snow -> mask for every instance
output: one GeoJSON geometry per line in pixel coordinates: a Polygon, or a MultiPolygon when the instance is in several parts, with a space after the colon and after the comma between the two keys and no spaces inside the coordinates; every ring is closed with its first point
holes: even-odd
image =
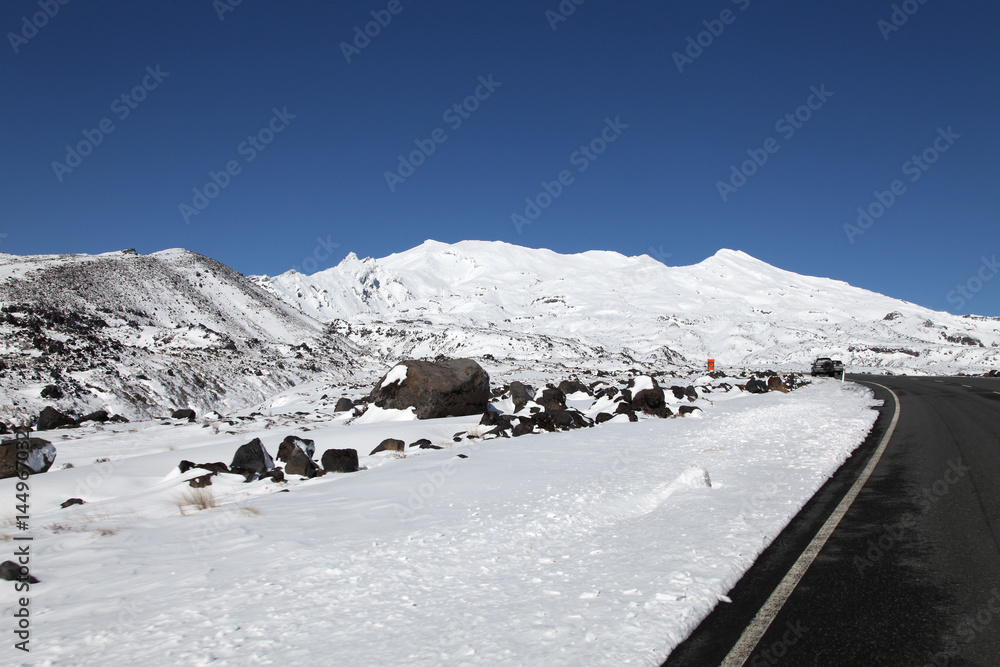
{"type": "Polygon", "coordinates": [[[399,364],[392,368],[378,388],[382,389],[395,383],[399,383],[401,385],[406,378],[408,367],[403,364],[399,364]]]}
{"type": "Polygon", "coordinates": [[[989,370],[1000,363],[1000,338],[995,319],[964,317],[931,310],[827,278],[804,276],[773,267],[741,251],[724,249],[694,266],[669,267],[647,256],[629,257],[613,252],[594,251],[568,255],[498,242],[466,241],[450,244],[428,241],[415,248],[379,259],[347,257],[337,266],[309,276],[296,273],[254,278],[260,286],[316,320],[333,323],[358,346],[374,346],[396,359],[445,353],[454,356],[492,355],[526,361],[569,360],[578,366],[595,359],[656,364],[665,360],[700,368],[712,357],[719,368],[751,366],[801,370],[818,355],[840,358],[853,370],[934,373],[989,370]],[[958,335],[977,340],[982,346],[947,340],[958,335]]]}
{"type": "MultiPolygon", "coordinates": [[[[697,400],[703,418],[641,419],[637,424],[613,420],[594,428],[508,439],[452,441],[453,434],[476,428],[479,416],[397,422],[374,406],[353,422],[322,412],[324,383],[292,390],[258,407],[254,418],[204,424],[154,421],[49,432],[59,454],[52,472],[31,477],[32,572],[43,581],[31,587],[32,653],[19,664],[51,666],[101,664],[184,665],[655,665],[707,615],[778,532],[864,438],[875,418],[871,393],[857,385],[822,379],[788,394],[711,393],[697,400]],[[318,454],[329,448],[357,448],[363,470],[357,473],[247,484],[220,475],[208,490],[216,506],[198,510],[184,481],[199,472],[178,473],[178,461],[229,461],[238,446],[258,436],[272,452],[288,433],[315,440],[318,454]],[[385,437],[430,440],[443,449],[365,456],[385,437]],[[58,504],[72,495],[88,503],[60,510],[58,504]]],[[[9,620],[16,604],[14,586],[1,586],[0,615],[9,620]]],[[[0,480],[0,493],[12,499],[14,480],[0,480]]],[[[17,532],[8,524],[0,533],[8,539],[17,532]]]]}

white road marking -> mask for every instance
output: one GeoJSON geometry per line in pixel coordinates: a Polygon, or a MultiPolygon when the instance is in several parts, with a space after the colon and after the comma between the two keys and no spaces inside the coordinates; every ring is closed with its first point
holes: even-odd
{"type": "Polygon", "coordinates": [[[813,539],[799,557],[744,631],[740,638],[722,663],[720,667],[740,667],[744,665],[763,636],[814,560],[842,519],[879,462],[897,424],[900,411],[899,397],[890,389],[877,383],[870,383],[885,389],[893,396],[895,403],[895,411],[889,426],[867,466],[813,539]]]}
{"type": "Polygon", "coordinates": [[[964,385],[964,384],[961,386],[968,388],[972,388],[972,386],[970,385],[964,385]]]}

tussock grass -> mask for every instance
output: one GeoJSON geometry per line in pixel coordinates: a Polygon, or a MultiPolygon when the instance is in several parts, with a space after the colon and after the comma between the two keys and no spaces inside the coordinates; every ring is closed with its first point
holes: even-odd
{"type": "Polygon", "coordinates": [[[217,505],[215,495],[211,487],[195,488],[187,487],[180,492],[174,501],[182,515],[188,515],[184,508],[193,507],[197,510],[203,510],[216,507],[217,505]]]}

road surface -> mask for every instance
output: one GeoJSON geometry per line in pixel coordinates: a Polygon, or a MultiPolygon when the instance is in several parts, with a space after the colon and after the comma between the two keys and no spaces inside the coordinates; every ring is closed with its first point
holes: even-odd
{"type": "Polygon", "coordinates": [[[729,595],[733,604],[722,603],[668,659],[663,667],[721,665],[741,665],[902,665],[1000,666],[1000,378],[848,376],[848,380],[870,385],[884,402],[878,421],[866,441],[771,545],[729,595]],[[776,615],[767,615],[763,637],[744,638],[742,646],[753,646],[748,658],[735,659],[734,647],[765,603],[864,470],[889,427],[896,408],[893,394],[874,382],[894,391],[899,400],[898,420],[872,473],[776,615]]]}

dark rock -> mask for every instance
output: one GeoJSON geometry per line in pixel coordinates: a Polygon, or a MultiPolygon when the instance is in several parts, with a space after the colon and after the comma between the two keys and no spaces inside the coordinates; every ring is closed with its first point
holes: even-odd
{"type": "Polygon", "coordinates": [[[667,418],[673,416],[673,412],[667,407],[663,406],[646,411],[645,410],[646,414],[660,418],[667,418]]]}
{"type": "Polygon", "coordinates": [[[188,480],[189,485],[193,488],[204,488],[212,485],[212,479],[215,475],[215,473],[210,473],[188,480]]]}
{"type": "Polygon", "coordinates": [[[783,382],[780,376],[775,375],[768,378],[767,382],[767,386],[768,390],[773,391],[778,391],[783,393],[787,393],[788,389],[783,382]]]}
{"type": "Polygon", "coordinates": [[[558,384],[558,389],[565,395],[582,392],[592,396],[592,391],[589,387],[578,380],[564,380],[558,384]]]}
{"type": "Polygon", "coordinates": [[[17,477],[19,468],[25,470],[30,474],[39,474],[47,472],[51,467],[56,457],[56,449],[49,441],[39,438],[19,438],[0,442],[0,479],[17,477]],[[27,458],[22,458],[19,466],[18,455],[19,450],[27,453],[27,458]]]}
{"type": "Polygon", "coordinates": [[[342,473],[357,472],[359,469],[359,461],[357,451],[353,449],[328,449],[323,454],[321,460],[322,466],[325,471],[332,473],[342,473]]]}
{"type": "Polygon", "coordinates": [[[44,387],[41,392],[41,398],[57,400],[63,398],[64,394],[59,386],[51,384],[44,387]]]}
{"type": "Polygon", "coordinates": [[[252,469],[238,466],[234,466],[230,465],[230,473],[236,475],[243,475],[245,484],[251,482],[258,478],[258,476],[263,477],[268,475],[270,471],[266,471],[261,474],[252,469]]]}
{"type": "Polygon", "coordinates": [[[171,414],[171,418],[176,419],[186,419],[190,422],[195,421],[196,417],[196,412],[191,409],[176,409],[171,414]]]}
{"type": "Polygon", "coordinates": [[[595,421],[596,424],[601,424],[610,420],[613,419],[614,415],[605,412],[601,412],[596,416],[595,421]]]}
{"type": "Polygon", "coordinates": [[[533,419],[522,419],[518,424],[513,427],[511,434],[514,438],[519,436],[533,433],[535,425],[533,419]]]}
{"type": "Polygon", "coordinates": [[[460,458],[464,459],[468,458],[468,456],[464,454],[457,454],[457,457],[460,458]]]}
{"type": "Polygon", "coordinates": [[[110,418],[106,410],[98,410],[80,418],[80,422],[92,421],[102,423],[108,422],[110,418]]]}
{"type": "Polygon", "coordinates": [[[0,434],[6,434],[9,432],[9,428],[7,424],[3,422],[0,422],[0,434]]]}
{"type": "Polygon", "coordinates": [[[543,390],[540,397],[536,398],[536,402],[540,405],[547,411],[560,411],[566,409],[566,396],[561,390],[554,388],[548,388],[543,390]]]}
{"type": "Polygon", "coordinates": [[[515,413],[523,409],[528,402],[534,400],[534,393],[530,385],[525,385],[519,381],[515,381],[510,384],[511,398],[512,399],[515,413]]]}
{"type": "Polygon", "coordinates": [[[633,395],[631,389],[626,388],[621,391],[620,400],[627,403],[631,403],[633,399],[633,395]]]}
{"type": "Polygon", "coordinates": [[[391,438],[387,438],[380,443],[370,454],[371,455],[384,451],[392,451],[403,452],[405,449],[405,442],[401,440],[391,438]]]}
{"type": "Polygon", "coordinates": [[[489,377],[479,364],[470,359],[443,359],[439,361],[417,361],[411,360],[400,362],[407,370],[406,379],[383,386],[386,376],[379,380],[369,397],[369,401],[384,409],[403,409],[414,407],[418,419],[428,419],[479,414],[485,412],[490,395],[489,377]]]}
{"type": "Polygon", "coordinates": [[[67,508],[74,505],[82,505],[86,502],[79,498],[70,498],[60,504],[60,508],[67,508]]]}
{"type": "Polygon", "coordinates": [[[697,399],[698,395],[697,391],[695,387],[688,385],[684,390],[685,395],[689,400],[693,401],[697,399]]]}
{"type": "Polygon", "coordinates": [[[755,378],[748,381],[744,387],[747,392],[754,394],[766,393],[768,389],[767,385],[761,380],[755,378]]]}
{"type": "Polygon", "coordinates": [[[409,448],[413,448],[415,447],[425,449],[423,448],[428,448],[432,444],[430,440],[422,438],[408,445],[409,448]]]}
{"type": "Polygon", "coordinates": [[[490,432],[498,434],[512,429],[512,416],[488,410],[483,416],[479,424],[493,427],[490,432]]]}
{"type": "Polygon", "coordinates": [[[633,397],[632,402],[634,409],[649,413],[655,410],[665,408],[665,394],[661,388],[657,387],[640,391],[633,397]]]}
{"type": "Polygon", "coordinates": [[[683,405],[679,407],[679,414],[682,416],[686,416],[696,411],[701,411],[700,407],[687,405],[683,405]]]}
{"type": "Polygon", "coordinates": [[[635,410],[634,406],[628,402],[622,401],[616,404],[615,414],[634,414],[635,410]]]}
{"type": "Polygon", "coordinates": [[[239,447],[235,454],[230,466],[231,471],[236,468],[243,468],[251,471],[260,476],[275,467],[273,459],[267,451],[258,437],[239,447]]]}
{"type": "Polygon", "coordinates": [[[120,414],[116,414],[111,417],[109,421],[113,423],[129,423],[130,420],[120,414]]]}
{"type": "Polygon", "coordinates": [[[197,467],[195,463],[187,460],[183,460],[179,463],[178,467],[182,475],[189,470],[195,467],[197,467]]]}
{"type": "Polygon", "coordinates": [[[285,473],[281,467],[277,467],[260,476],[260,480],[269,479],[276,483],[285,482],[285,473]]]}
{"type": "Polygon", "coordinates": [[[77,425],[77,422],[71,417],[60,412],[50,406],[43,409],[39,416],[36,427],[36,431],[42,431],[77,425]]]}
{"type": "Polygon", "coordinates": [[[345,397],[341,397],[337,402],[334,408],[335,412],[344,412],[349,411],[353,409],[354,405],[353,401],[345,397]]]}
{"type": "Polygon", "coordinates": [[[277,453],[277,459],[282,462],[288,462],[293,453],[293,451],[297,449],[304,452],[307,458],[312,459],[315,453],[315,444],[313,440],[300,438],[289,434],[280,444],[277,453]]]}
{"type": "Polygon", "coordinates": [[[210,471],[217,474],[222,473],[229,473],[230,471],[227,465],[223,462],[215,462],[211,463],[207,463],[195,464],[193,467],[199,468],[210,471]]]}
{"type": "Polygon", "coordinates": [[[315,477],[318,471],[318,467],[309,455],[302,449],[294,445],[291,450],[290,456],[284,468],[285,473],[291,475],[293,474],[309,478],[315,477]]]}
{"type": "Polygon", "coordinates": [[[685,388],[675,385],[670,388],[675,398],[675,399],[679,400],[684,399],[686,395],[685,388]]]}
{"type": "Polygon", "coordinates": [[[553,410],[542,414],[547,414],[555,426],[560,429],[572,429],[592,426],[593,422],[580,412],[576,410],[553,410]]]}
{"type": "Polygon", "coordinates": [[[32,584],[40,582],[37,578],[29,574],[26,569],[24,574],[21,573],[21,566],[9,560],[0,564],[0,579],[11,581],[25,581],[32,584]]]}

